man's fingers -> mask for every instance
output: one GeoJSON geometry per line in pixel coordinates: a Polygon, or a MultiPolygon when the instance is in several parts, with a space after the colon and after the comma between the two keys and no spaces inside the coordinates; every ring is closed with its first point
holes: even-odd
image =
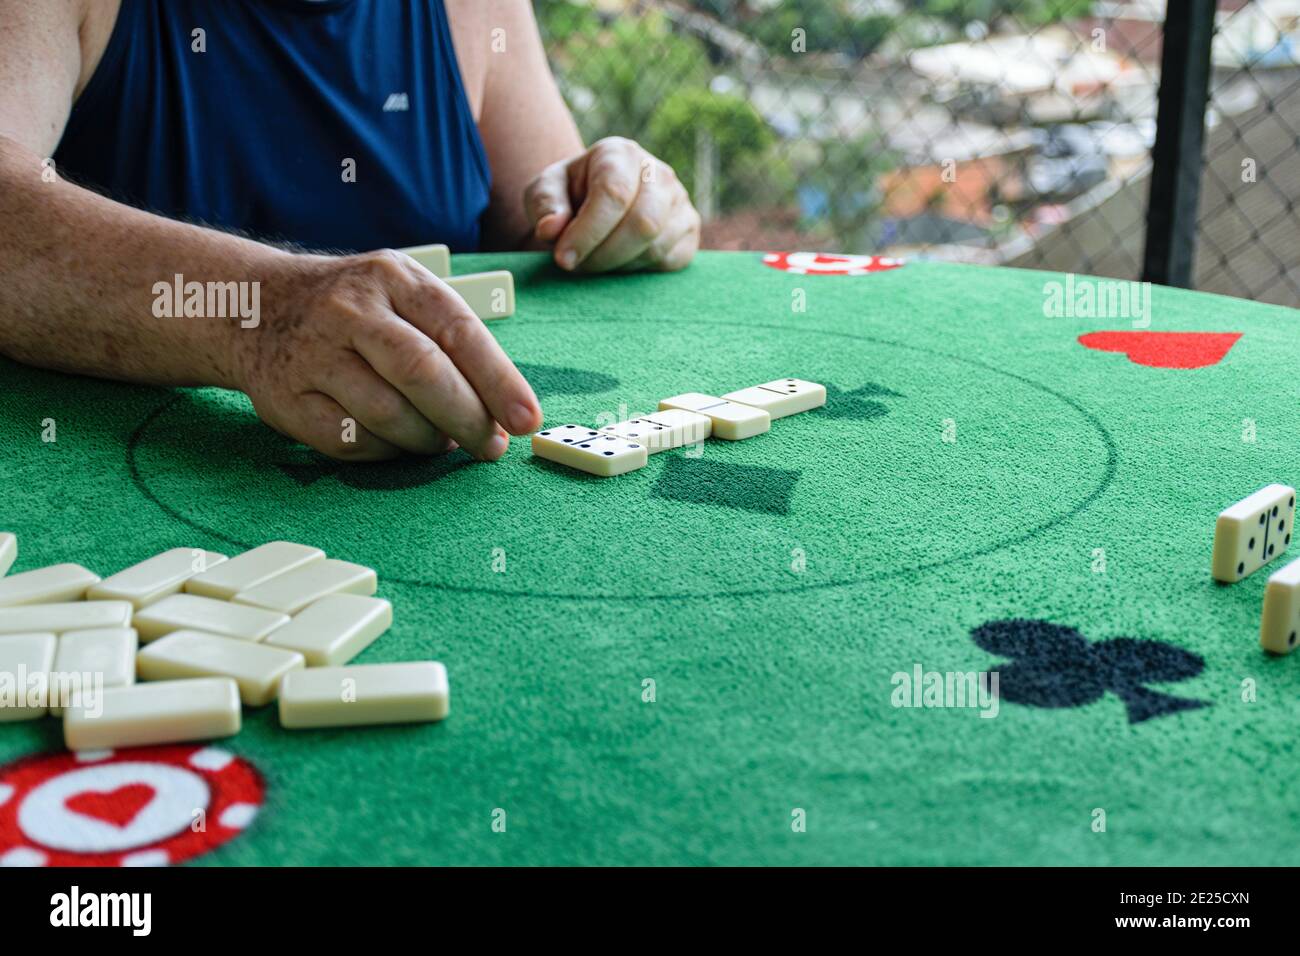
{"type": "Polygon", "coordinates": [[[547,215],[537,222],[534,231],[535,238],[540,241],[549,243],[554,241],[562,232],[569,221],[569,217],[563,214],[556,213],[547,215]]]}
{"type": "Polygon", "coordinates": [[[520,435],[535,431],[541,424],[541,409],[533,390],[502,349],[486,326],[449,287],[429,274],[411,273],[415,282],[394,289],[393,303],[402,317],[424,334],[448,357],[496,420],[512,433],[520,435]]]}
{"type": "Polygon", "coordinates": [[[660,257],[653,267],[663,271],[676,271],[684,268],[690,264],[698,251],[700,240],[698,230],[690,230],[677,241],[669,251],[660,257]]]}
{"type": "Polygon", "coordinates": [[[375,435],[354,419],[353,415],[328,395],[318,392],[310,392],[301,396],[299,406],[294,410],[299,420],[292,429],[295,437],[331,458],[346,461],[374,461],[394,458],[402,454],[400,449],[375,435]]]}
{"type": "Polygon", "coordinates": [[[635,201],[609,236],[586,257],[579,267],[583,272],[604,272],[618,269],[635,260],[650,248],[673,225],[670,215],[672,196],[662,189],[652,184],[642,184],[635,201]]]}
{"type": "Polygon", "coordinates": [[[641,150],[627,140],[607,140],[593,148],[585,158],[586,179],[581,206],[556,243],[556,262],[563,268],[571,270],[576,268],[609,237],[636,201],[641,188],[641,150]]]}
{"type": "Polygon", "coordinates": [[[633,259],[619,267],[624,271],[649,270],[673,271],[683,268],[690,263],[698,249],[700,233],[700,217],[689,202],[679,202],[675,206],[668,225],[633,259]]]}
{"type": "Polygon", "coordinates": [[[603,272],[644,268],[671,270],[683,268],[693,257],[699,246],[700,220],[684,188],[670,167],[627,140],[612,138],[596,144],[581,161],[569,163],[569,194],[583,199],[572,221],[556,241],[556,260],[562,267],[587,272],[603,272]]]}
{"type": "Polygon", "coordinates": [[[349,351],[340,364],[330,370],[325,380],[320,383],[321,391],[332,397],[368,431],[385,442],[409,452],[428,455],[441,453],[449,449],[450,440],[415,408],[410,401],[375,372],[359,354],[349,351]]]}
{"type": "Polygon", "coordinates": [[[379,374],[407,399],[425,418],[475,456],[485,460],[496,460],[506,451],[508,440],[474,389],[440,347],[416,327],[391,314],[378,324],[359,330],[352,345],[379,374]]]}
{"type": "Polygon", "coordinates": [[[701,235],[701,217],[690,203],[686,202],[675,221],[677,228],[652,244],[648,251],[652,257],[651,267],[664,271],[675,271],[685,268],[693,259],[699,248],[701,235]]]}
{"type": "Polygon", "coordinates": [[[537,239],[546,242],[554,241],[573,218],[569,193],[567,163],[561,162],[549,166],[531,182],[525,190],[525,210],[533,227],[537,239]]]}

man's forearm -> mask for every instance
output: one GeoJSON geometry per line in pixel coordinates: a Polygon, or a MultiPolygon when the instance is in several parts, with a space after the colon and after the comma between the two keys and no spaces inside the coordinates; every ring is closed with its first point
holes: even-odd
{"type": "MultiPolygon", "coordinates": [[[[237,386],[230,343],[240,331],[241,313],[228,307],[242,294],[244,306],[262,301],[261,282],[271,273],[286,269],[290,254],[256,242],[149,214],[110,200],[52,176],[31,151],[0,136],[0,354],[36,366],[123,380],[161,384],[237,386]],[[186,316],[184,291],[187,283],[213,284],[213,295],[190,299],[191,310],[204,314],[186,316]],[[180,275],[182,296],[163,294],[162,284],[173,290],[180,275]]],[[[251,323],[244,308],[241,321],[251,323]]]]}

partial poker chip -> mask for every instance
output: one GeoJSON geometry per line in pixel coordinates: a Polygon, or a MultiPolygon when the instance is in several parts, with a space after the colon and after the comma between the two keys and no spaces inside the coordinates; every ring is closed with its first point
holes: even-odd
{"type": "Polygon", "coordinates": [[[239,835],[253,820],[264,802],[265,786],[259,773],[249,762],[217,748],[187,745],[34,755],[0,767],[0,866],[153,866],[179,863],[214,849],[239,835]]]}
{"type": "Polygon", "coordinates": [[[859,276],[898,268],[906,263],[903,259],[869,255],[845,255],[808,252],[780,252],[766,254],[763,258],[763,263],[777,270],[803,275],[834,275],[859,276]]]}

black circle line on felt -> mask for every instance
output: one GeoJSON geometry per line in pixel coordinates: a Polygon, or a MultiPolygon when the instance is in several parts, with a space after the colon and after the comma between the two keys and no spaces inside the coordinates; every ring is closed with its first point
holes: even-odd
{"type": "MultiPolygon", "coordinates": [[[[1101,480],[1080,500],[1070,508],[1027,529],[977,549],[948,556],[940,560],[878,571],[851,578],[796,586],[656,594],[601,594],[605,602],[712,600],[731,597],[758,597],[851,587],[885,578],[936,570],[1023,544],[1086,510],[1109,488],[1117,473],[1119,454],[1114,440],[1098,417],[1075,399],[1031,379],[980,361],[873,336],[802,328],[800,332],[838,337],[904,349],[973,366],[1014,380],[1053,397],[1075,410],[1101,439],[1107,453],[1101,480]]],[[[185,396],[178,392],[148,414],[134,430],[127,442],[127,461],[131,479],[142,494],[175,520],[224,542],[247,550],[258,546],[254,543],[243,541],[199,523],[162,501],[148,486],[140,472],[136,452],[151,424],[185,396]]],[[[376,568],[381,579],[400,585],[429,588],[454,593],[553,600],[589,601],[592,594],[501,589],[460,585],[389,575],[376,568]]],[[[789,326],[753,323],[707,322],[697,324],[790,332],[789,326]]],[[[603,319],[548,320],[547,325],[590,324],[603,319]]],[[[654,319],[619,319],[633,324],[663,324],[654,319]]]]}

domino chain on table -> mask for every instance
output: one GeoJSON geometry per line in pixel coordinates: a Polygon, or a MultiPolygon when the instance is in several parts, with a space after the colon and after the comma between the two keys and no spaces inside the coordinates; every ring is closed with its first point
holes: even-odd
{"type": "Polygon", "coordinates": [[[644,468],[651,454],[701,442],[710,437],[734,442],[769,432],[772,420],[822,407],[827,399],[824,385],[788,377],[719,396],[690,392],[661,400],[656,411],[639,415],[619,424],[596,429],[571,423],[546,429],[532,435],[531,446],[535,456],[600,477],[611,477],[644,468]]]}

